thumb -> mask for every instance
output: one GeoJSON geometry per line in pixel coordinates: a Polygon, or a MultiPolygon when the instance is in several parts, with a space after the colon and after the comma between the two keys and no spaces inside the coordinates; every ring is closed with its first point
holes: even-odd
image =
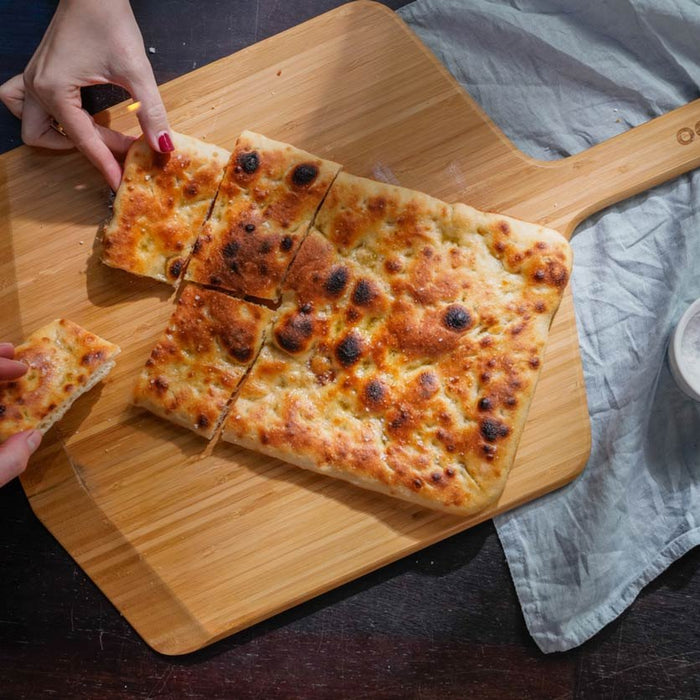
{"type": "Polygon", "coordinates": [[[174,148],[166,112],[150,65],[147,61],[145,65],[140,69],[138,75],[130,76],[128,88],[134,100],[141,102],[137,114],[141,127],[147,141],[153,150],[163,153],[172,152],[174,148]]]}
{"type": "Polygon", "coordinates": [[[39,430],[30,430],[13,435],[4,442],[0,447],[0,486],[5,484],[15,477],[22,473],[25,469],[30,456],[38,447],[41,441],[42,436],[39,430]]]}
{"type": "Polygon", "coordinates": [[[0,86],[0,102],[4,103],[8,110],[18,119],[22,119],[22,114],[25,92],[23,75],[19,74],[11,78],[0,86]]]}

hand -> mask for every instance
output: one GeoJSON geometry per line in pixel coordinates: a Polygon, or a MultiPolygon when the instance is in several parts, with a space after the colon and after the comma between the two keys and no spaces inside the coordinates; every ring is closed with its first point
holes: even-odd
{"type": "Polygon", "coordinates": [[[147,141],[154,150],[166,153],[173,150],[166,114],[149,61],[146,56],[142,38],[128,0],[60,0],[54,16],[39,46],[22,75],[16,76],[0,86],[0,99],[14,115],[22,120],[22,137],[25,144],[54,149],[78,148],[101,172],[113,190],[117,189],[121,179],[121,167],[115,157],[125,154],[133,139],[113,130],[97,125],[92,117],[82,108],[80,88],[88,85],[112,83],[127,89],[135,100],[141,102],[138,118],[147,141]],[[60,124],[66,136],[52,128],[52,117],[60,124]]]}
{"type": "MultiPolygon", "coordinates": [[[[31,455],[40,444],[42,436],[39,430],[27,430],[12,436],[0,445],[0,487],[23,472],[31,455]]],[[[0,381],[8,381],[16,379],[24,375],[28,369],[25,364],[13,360],[14,354],[14,347],[9,343],[0,343],[0,381]]]]}

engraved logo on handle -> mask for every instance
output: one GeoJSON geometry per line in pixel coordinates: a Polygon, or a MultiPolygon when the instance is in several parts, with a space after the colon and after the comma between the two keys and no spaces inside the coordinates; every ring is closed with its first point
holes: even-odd
{"type": "Polygon", "coordinates": [[[700,120],[695,125],[694,131],[691,127],[684,127],[678,130],[676,134],[676,138],[679,144],[684,146],[692,143],[695,139],[696,135],[700,136],[700,120]]]}

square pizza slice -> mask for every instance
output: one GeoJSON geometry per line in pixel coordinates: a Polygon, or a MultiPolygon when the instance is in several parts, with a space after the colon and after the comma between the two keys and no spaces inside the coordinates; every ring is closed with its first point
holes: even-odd
{"type": "Polygon", "coordinates": [[[338,164],[324,160],[286,144],[246,131],[238,139],[223,178],[213,210],[196,242],[186,274],[186,279],[232,292],[241,296],[245,295],[277,301],[281,282],[321,203],[340,168],[338,164]]]}
{"type": "Polygon", "coordinates": [[[422,194],[341,173],[336,180],[316,220],[316,226],[301,248],[285,281],[284,302],[258,358],[229,413],[222,438],[270,454],[294,464],[433,508],[464,515],[477,512],[497,502],[511,467],[540,370],[548,329],[570,275],[571,255],[567,241],[555,231],[459,205],[450,206],[422,194]]]}
{"type": "Polygon", "coordinates": [[[203,289],[196,285],[185,285],[168,326],[152,351],[134,389],[134,403],[158,415],[208,438],[214,435],[231,396],[259,351],[265,329],[273,313],[263,306],[243,301],[213,290],[203,289]]]}
{"type": "Polygon", "coordinates": [[[26,374],[12,382],[0,382],[0,443],[16,432],[36,428],[44,433],[61,418],[79,396],[88,391],[110,372],[120,351],[118,346],[88,331],[67,319],[58,319],[34,332],[20,345],[15,348],[14,358],[28,366],[26,374]]]}
{"type": "Polygon", "coordinates": [[[173,133],[174,151],[165,155],[152,151],[142,137],[134,143],[127,154],[122,182],[116,194],[112,219],[103,231],[102,242],[102,262],[138,275],[151,277],[174,285],[183,271],[192,246],[210,209],[230,153],[224,149],[185,135],[173,133]]]}

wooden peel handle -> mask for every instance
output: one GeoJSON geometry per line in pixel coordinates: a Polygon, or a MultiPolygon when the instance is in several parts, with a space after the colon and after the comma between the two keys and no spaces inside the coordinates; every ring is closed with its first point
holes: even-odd
{"type": "Polygon", "coordinates": [[[538,189],[539,212],[532,219],[556,228],[569,237],[578,223],[588,216],[614,203],[662,183],[700,166],[700,98],[684,106],[601,143],[583,152],[556,162],[535,161],[537,178],[542,180],[538,189]]]}

